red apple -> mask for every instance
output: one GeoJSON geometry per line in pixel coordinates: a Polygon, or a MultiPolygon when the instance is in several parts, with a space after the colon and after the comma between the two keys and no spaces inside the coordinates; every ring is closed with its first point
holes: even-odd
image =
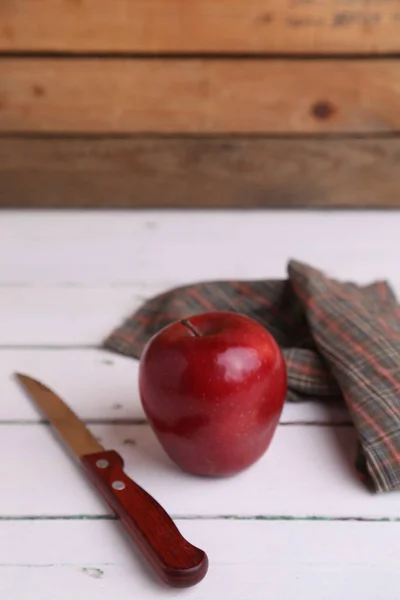
{"type": "Polygon", "coordinates": [[[210,312],[172,323],[153,336],[146,346],[140,360],[139,383],[141,400],[148,419],[160,442],[171,459],[183,469],[195,474],[210,476],[228,476],[247,468],[263,455],[272,440],[282,410],[286,392],[286,370],[284,360],[276,341],[268,331],[255,321],[240,314],[225,312],[210,312]]]}

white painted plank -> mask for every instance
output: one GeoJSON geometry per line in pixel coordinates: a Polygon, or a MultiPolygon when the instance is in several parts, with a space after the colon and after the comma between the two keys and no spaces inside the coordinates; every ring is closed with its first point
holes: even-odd
{"type": "Polygon", "coordinates": [[[395,286],[400,289],[397,262],[399,245],[400,213],[396,211],[269,211],[261,210],[169,211],[39,211],[8,211],[0,214],[0,282],[20,284],[52,284],[73,282],[88,285],[118,284],[137,282],[184,282],[220,278],[267,278],[284,276],[287,261],[291,258],[302,260],[326,270],[335,276],[362,281],[383,277],[393,278],[395,286]]]}
{"type": "MultiPolygon", "coordinates": [[[[308,426],[280,426],[268,451],[260,461],[241,474],[231,478],[209,479],[192,476],[181,471],[167,457],[148,426],[114,425],[89,426],[105,448],[118,450],[125,459],[127,473],[159,500],[169,512],[175,515],[266,515],[360,517],[400,517],[399,493],[375,495],[368,491],[358,479],[353,465],[356,447],[356,438],[352,427],[308,426]]],[[[0,479],[2,483],[0,515],[45,515],[106,514],[107,510],[82,475],[51,434],[47,425],[0,425],[0,456],[8,457],[0,462],[0,479]]]]}
{"type": "Polygon", "coordinates": [[[24,288],[20,287],[12,288],[4,287],[0,289],[0,346],[15,345],[21,346],[42,344],[47,345],[99,345],[106,335],[145,300],[142,284],[131,288],[24,288]]]}
{"type": "MultiPolygon", "coordinates": [[[[27,373],[47,384],[63,397],[76,412],[85,420],[127,420],[144,419],[144,414],[138,392],[138,360],[96,349],[73,350],[69,349],[24,349],[10,350],[0,349],[0,421],[40,421],[40,416],[13,376],[15,372],[27,373]]],[[[341,405],[322,402],[286,403],[282,416],[282,422],[344,423],[349,421],[348,411],[341,405]]]]}
{"type": "Polygon", "coordinates": [[[134,549],[126,541],[117,522],[81,521],[73,522],[57,521],[37,522],[2,522],[0,529],[0,596],[9,600],[21,600],[32,597],[42,600],[69,600],[74,597],[100,600],[142,598],[149,600],[161,597],[216,600],[223,598],[234,600],[276,598],[287,600],[332,600],[352,598],[398,600],[398,567],[400,559],[400,523],[224,521],[179,521],[178,526],[187,538],[207,551],[210,561],[209,573],[199,585],[184,591],[169,589],[158,582],[134,549]]]}

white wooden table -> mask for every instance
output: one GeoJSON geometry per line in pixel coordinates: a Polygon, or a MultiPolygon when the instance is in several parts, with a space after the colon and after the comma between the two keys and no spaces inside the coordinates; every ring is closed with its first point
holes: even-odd
{"type": "Polygon", "coordinates": [[[136,361],[97,349],[103,338],[123,317],[146,298],[174,284],[208,279],[284,277],[287,260],[295,257],[320,267],[337,277],[363,282],[386,276],[400,294],[400,213],[223,212],[2,212],[0,216],[0,598],[10,600],[88,600],[174,598],[218,600],[295,600],[400,600],[400,493],[374,496],[358,481],[353,467],[356,438],[345,409],[317,404],[287,405],[270,450],[253,468],[229,480],[205,480],[182,473],[167,459],[147,424],[138,398],[136,361]],[[127,471],[173,515],[185,536],[209,554],[210,570],[204,582],[188,590],[173,590],[160,585],[122,536],[120,527],[53,437],[11,375],[18,370],[41,379],[61,394],[87,423],[105,447],[117,449],[124,457],[127,471]]]}

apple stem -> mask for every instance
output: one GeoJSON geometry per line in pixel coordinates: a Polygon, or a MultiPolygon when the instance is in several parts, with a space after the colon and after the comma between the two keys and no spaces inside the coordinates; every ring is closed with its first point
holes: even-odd
{"type": "Polygon", "coordinates": [[[193,334],[196,337],[201,337],[201,333],[197,330],[189,320],[185,319],[184,319],[180,321],[182,325],[183,325],[189,329],[193,334]]]}

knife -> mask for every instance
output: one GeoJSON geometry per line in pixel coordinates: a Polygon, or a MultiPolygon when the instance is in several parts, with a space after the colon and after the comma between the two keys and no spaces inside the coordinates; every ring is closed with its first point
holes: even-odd
{"type": "Polygon", "coordinates": [[[208,568],[208,559],[205,553],[191,544],[183,537],[170,517],[154,498],[127,476],[123,469],[123,459],[115,450],[104,450],[83,423],[59,396],[47,387],[29,376],[17,373],[16,377],[25,389],[33,398],[43,414],[49,421],[64,443],[77,459],[88,477],[99,493],[120,520],[122,524],[160,578],[166,583],[174,587],[188,587],[199,583],[206,575],[208,568]]]}

